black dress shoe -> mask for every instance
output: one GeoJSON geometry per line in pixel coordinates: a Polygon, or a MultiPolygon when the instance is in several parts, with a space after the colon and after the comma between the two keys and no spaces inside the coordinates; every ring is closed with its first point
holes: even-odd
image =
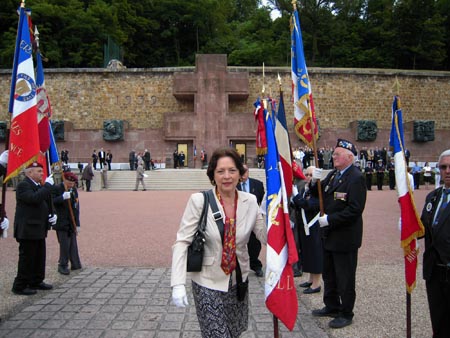
{"type": "Polygon", "coordinates": [[[332,328],[342,328],[344,327],[352,324],[352,319],[348,319],[343,317],[338,317],[336,318],[335,318],[329,322],[329,327],[332,328]]]}
{"type": "Polygon", "coordinates": [[[312,284],[312,282],[304,282],[302,283],[298,286],[305,288],[309,288],[312,284]]]}
{"type": "Polygon", "coordinates": [[[294,273],[294,277],[301,277],[303,275],[302,271],[298,270],[295,270],[294,273]]]}
{"type": "Polygon", "coordinates": [[[258,269],[254,271],[256,272],[255,273],[257,277],[263,277],[264,275],[263,271],[261,270],[263,269],[258,269]]]}
{"type": "Polygon", "coordinates": [[[61,274],[65,275],[69,275],[70,273],[69,269],[67,268],[69,267],[63,266],[58,266],[58,272],[61,274]]]}
{"type": "Polygon", "coordinates": [[[12,291],[14,294],[19,295],[27,295],[25,296],[33,295],[37,293],[37,291],[30,288],[25,288],[21,290],[18,290],[13,288],[12,291]]]}
{"type": "Polygon", "coordinates": [[[321,291],[321,287],[319,285],[319,287],[312,289],[314,288],[309,287],[303,291],[304,294],[308,294],[319,293],[321,291]]]}
{"type": "Polygon", "coordinates": [[[81,266],[77,267],[73,267],[72,265],[71,269],[72,271],[77,270],[79,270],[83,268],[81,266]]]}
{"type": "Polygon", "coordinates": [[[44,282],[43,282],[39,283],[40,284],[30,286],[31,289],[48,290],[50,290],[54,287],[50,284],[48,284],[44,282]]]}
{"type": "Polygon", "coordinates": [[[339,312],[340,311],[328,309],[326,306],[321,309],[317,309],[312,311],[312,315],[316,317],[333,317],[335,318],[339,316],[339,312]]]}

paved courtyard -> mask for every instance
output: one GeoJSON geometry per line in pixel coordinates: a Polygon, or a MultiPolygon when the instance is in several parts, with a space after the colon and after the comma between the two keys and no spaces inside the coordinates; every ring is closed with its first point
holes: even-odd
{"type": "MultiPolygon", "coordinates": [[[[179,309],[170,304],[170,271],[171,249],[183,210],[191,191],[151,191],[125,192],[103,191],[88,193],[80,191],[82,229],[79,238],[80,255],[84,266],[83,271],[66,276],[57,274],[58,246],[55,233],[50,232],[47,242],[47,282],[54,283],[55,289],[29,297],[13,295],[10,290],[16,271],[18,245],[12,237],[0,241],[0,337],[200,337],[191,294],[190,307],[179,309]]],[[[299,312],[295,330],[289,333],[280,322],[282,337],[406,337],[404,270],[397,226],[399,212],[396,191],[385,190],[368,192],[368,199],[364,216],[364,241],[360,251],[357,275],[357,298],[353,325],[339,330],[332,330],[327,327],[328,320],[312,318],[310,310],[322,306],[322,294],[303,295],[298,287],[299,312]]],[[[252,275],[250,282],[250,325],[244,337],[273,337],[272,318],[264,304],[263,280],[252,275]]],[[[420,265],[417,277],[417,287],[412,296],[412,337],[431,337],[431,329],[420,265]]],[[[14,191],[7,191],[7,215],[13,221],[15,205],[14,191]]],[[[420,189],[415,194],[417,209],[421,210],[427,191],[420,189]]],[[[297,285],[306,279],[300,276],[297,285]]]]}

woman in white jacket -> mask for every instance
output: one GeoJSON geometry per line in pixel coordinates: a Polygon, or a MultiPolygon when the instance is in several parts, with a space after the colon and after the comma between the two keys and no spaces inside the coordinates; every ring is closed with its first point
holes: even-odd
{"type": "MultiPolygon", "coordinates": [[[[234,149],[227,147],[217,149],[213,154],[207,170],[207,174],[213,186],[214,197],[223,219],[224,227],[224,246],[219,229],[208,205],[203,263],[201,271],[191,273],[192,289],[198,319],[203,338],[217,338],[238,337],[248,328],[248,296],[242,301],[237,300],[236,273],[236,267],[238,262],[242,275],[242,280],[246,281],[250,269],[247,245],[251,232],[254,231],[258,239],[265,245],[267,237],[265,222],[260,212],[255,196],[245,192],[238,191],[236,187],[245,171],[239,155],[234,149]]],[[[173,248],[171,283],[173,303],[180,308],[188,305],[185,285],[186,277],[187,248],[191,243],[195,234],[202,211],[204,199],[202,193],[194,193],[189,200],[182,218],[176,241],[173,248]]]]}

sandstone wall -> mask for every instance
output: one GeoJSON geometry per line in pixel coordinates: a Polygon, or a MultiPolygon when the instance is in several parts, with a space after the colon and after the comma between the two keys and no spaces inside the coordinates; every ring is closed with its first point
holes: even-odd
{"type": "MultiPolygon", "coordinates": [[[[174,72],[194,72],[194,67],[181,68],[129,69],[117,71],[102,69],[45,69],[46,85],[53,108],[53,119],[66,121],[66,140],[58,144],[59,149],[69,149],[71,161],[88,161],[93,148],[105,147],[115,154],[114,161],[126,163],[130,149],[141,151],[145,148],[150,148],[155,159],[169,163],[177,143],[192,143],[192,140],[164,140],[164,114],[169,113],[191,113],[194,119],[194,100],[177,100],[172,93],[174,72]],[[120,142],[104,142],[102,135],[103,122],[107,119],[126,120],[125,140],[120,142]]],[[[393,94],[400,93],[405,123],[416,120],[435,120],[435,141],[424,143],[412,142],[412,130],[407,123],[405,141],[414,159],[433,161],[443,149],[449,148],[450,124],[450,72],[412,71],[368,69],[336,69],[310,68],[309,72],[312,85],[317,117],[320,121],[321,135],[319,146],[334,144],[337,137],[346,137],[355,141],[356,131],[349,126],[354,120],[376,120],[379,128],[377,140],[363,144],[369,147],[387,146],[391,119],[391,106],[393,94]]],[[[277,77],[279,73],[285,97],[286,110],[293,146],[301,145],[293,133],[290,68],[265,68],[265,93],[277,98],[279,89],[277,77]]],[[[253,114],[253,103],[263,88],[262,67],[252,68],[228,67],[229,72],[249,72],[249,96],[247,100],[229,101],[229,112],[239,114],[253,114]]],[[[0,120],[6,121],[10,119],[7,113],[11,78],[11,71],[0,70],[0,88],[4,94],[0,98],[1,113],[0,120]]],[[[248,158],[254,158],[254,142],[250,141],[256,130],[255,126],[249,126],[249,135],[244,140],[247,144],[248,158]]]]}

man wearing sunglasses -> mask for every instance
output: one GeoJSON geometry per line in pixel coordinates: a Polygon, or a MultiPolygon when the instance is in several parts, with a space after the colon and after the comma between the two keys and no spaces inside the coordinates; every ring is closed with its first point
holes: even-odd
{"type": "Polygon", "coordinates": [[[439,169],[442,181],[444,182],[443,186],[436,189],[427,195],[421,218],[422,222],[425,227],[425,249],[423,257],[423,277],[426,282],[426,287],[433,333],[433,338],[450,337],[450,244],[450,148],[441,154],[439,158],[439,169]]]}

